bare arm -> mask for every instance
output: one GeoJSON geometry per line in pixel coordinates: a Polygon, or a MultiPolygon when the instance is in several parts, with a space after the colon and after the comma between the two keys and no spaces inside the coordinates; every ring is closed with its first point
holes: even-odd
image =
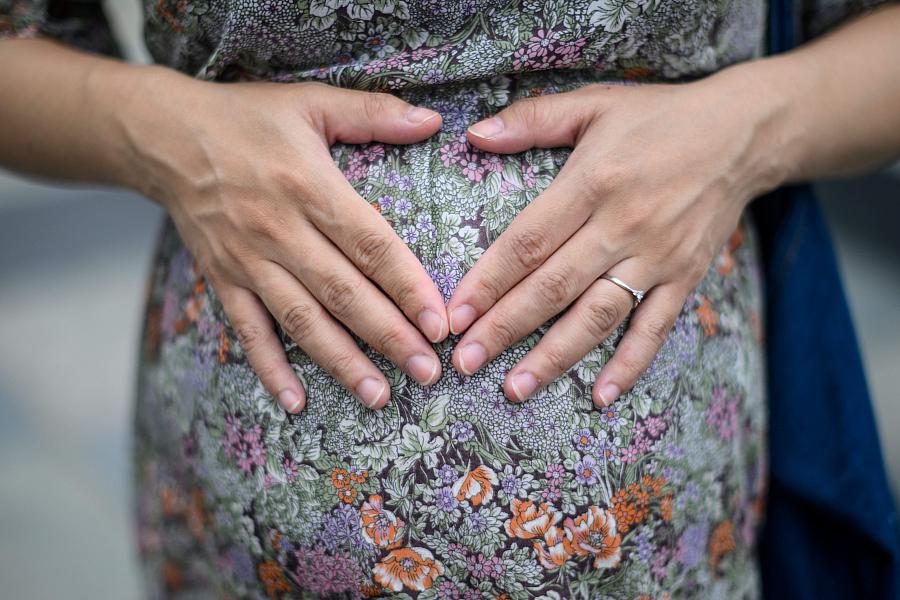
{"type": "Polygon", "coordinates": [[[733,80],[734,85],[744,85],[749,97],[762,102],[768,109],[760,118],[771,143],[758,152],[785,166],[781,175],[785,183],[858,174],[885,164],[900,155],[900,4],[884,7],[855,19],[791,52],[735,66],[714,76],[733,80]]]}
{"type": "Polygon", "coordinates": [[[129,105],[142,95],[141,86],[161,68],[153,66],[131,65],[68,47],[49,39],[9,39],[0,41],[0,74],[4,83],[0,88],[0,165],[37,176],[89,182],[130,185],[129,168],[134,165],[116,120],[129,111],[129,105]]]}

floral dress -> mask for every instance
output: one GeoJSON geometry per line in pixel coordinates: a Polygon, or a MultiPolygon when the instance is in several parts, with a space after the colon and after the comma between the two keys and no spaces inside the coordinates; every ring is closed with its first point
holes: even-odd
{"type": "MultiPolygon", "coordinates": [[[[627,323],[539,394],[518,406],[507,401],[501,389],[504,373],[532,348],[552,320],[470,377],[460,376],[449,363],[456,336],[435,346],[445,373],[435,385],[424,389],[359,339],[359,345],[386,373],[392,388],[389,405],[376,412],[363,407],[279,330],[289,358],[308,393],[307,408],[299,415],[284,414],[253,373],[219,302],[168,218],[164,224],[150,280],[140,359],[134,445],[137,536],[149,597],[509,599],[758,598],[759,578],[754,546],[763,510],[766,470],[765,358],[762,345],[761,280],[754,226],[745,216],[685,305],[667,341],[638,384],[607,409],[594,409],[589,393],[595,377],[614,351],[627,323]]],[[[386,219],[420,259],[445,297],[522,209],[547,187],[568,157],[569,149],[534,149],[511,155],[488,154],[466,143],[465,127],[521,98],[563,92],[593,82],[687,81],[760,54],[765,34],[765,4],[759,0],[146,0],[146,41],[155,61],[207,80],[322,81],[333,85],[389,92],[442,113],[444,126],[432,138],[412,145],[335,145],[332,157],[365,202],[386,219]]],[[[113,46],[95,2],[0,1],[0,36],[47,36],[108,53],[113,46]]],[[[831,1],[806,5],[810,28],[822,28],[863,6],[831,1]]]]}

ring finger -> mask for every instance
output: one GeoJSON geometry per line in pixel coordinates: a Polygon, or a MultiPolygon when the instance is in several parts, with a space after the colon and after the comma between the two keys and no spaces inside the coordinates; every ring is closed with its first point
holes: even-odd
{"type": "MultiPolygon", "coordinates": [[[[518,401],[525,400],[545,384],[551,382],[574,365],[605,339],[609,337],[629,314],[634,306],[634,296],[607,279],[599,278],[585,291],[546,333],[535,347],[515,366],[508,373],[504,383],[504,391],[511,400],[518,401]]],[[[612,267],[608,272],[634,288],[646,290],[651,283],[645,269],[640,268],[634,259],[628,259],[612,267]]]]}

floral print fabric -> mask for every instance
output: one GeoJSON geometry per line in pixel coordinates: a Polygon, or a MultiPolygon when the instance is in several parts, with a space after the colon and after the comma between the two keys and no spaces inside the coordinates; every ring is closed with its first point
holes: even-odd
{"type": "MultiPolygon", "coordinates": [[[[287,354],[309,393],[303,414],[287,416],[258,383],[211,288],[207,285],[170,221],[166,219],[150,280],[139,373],[135,445],[138,535],[150,597],[498,599],[756,597],[759,593],[754,548],[766,478],[765,415],[760,274],[753,225],[745,218],[690,297],[664,347],[638,384],[609,408],[597,411],[590,401],[590,386],[623,334],[624,326],[545,390],[519,406],[506,401],[501,388],[504,373],[530,349],[553,320],[469,378],[456,374],[449,360],[455,337],[436,346],[445,373],[435,386],[422,388],[359,340],[360,347],[385,371],[392,386],[392,401],[381,411],[366,410],[282,333],[287,354]]],[[[568,91],[596,81],[675,80],[699,76],[757,55],[764,35],[763,2],[620,0],[462,0],[449,2],[390,0],[147,0],[147,43],[157,61],[209,80],[317,81],[369,90],[387,90],[442,113],[443,129],[429,140],[408,146],[336,145],[333,158],[364,201],[381,214],[420,258],[446,298],[490,243],[552,181],[569,154],[567,149],[535,149],[509,156],[488,154],[466,144],[465,127],[523,97],[568,91]]],[[[107,32],[94,3],[0,0],[0,36],[50,35],[88,46],[107,32]]]]}

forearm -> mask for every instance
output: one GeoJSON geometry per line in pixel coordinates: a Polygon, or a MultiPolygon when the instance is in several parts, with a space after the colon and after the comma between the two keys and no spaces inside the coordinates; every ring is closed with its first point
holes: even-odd
{"type": "Polygon", "coordinates": [[[893,5],[866,15],[791,52],[746,63],[725,70],[713,77],[728,78],[751,97],[743,103],[750,110],[757,110],[761,143],[760,152],[768,156],[758,161],[771,169],[771,180],[779,184],[856,174],[888,163],[900,154],[900,6],[893,5]]]}
{"type": "Polygon", "coordinates": [[[3,81],[0,91],[0,166],[39,177],[137,187],[134,145],[123,126],[126,116],[145,94],[148,78],[160,76],[161,67],[132,65],[69,48],[48,39],[0,40],[0,71],[3,81]]]}

